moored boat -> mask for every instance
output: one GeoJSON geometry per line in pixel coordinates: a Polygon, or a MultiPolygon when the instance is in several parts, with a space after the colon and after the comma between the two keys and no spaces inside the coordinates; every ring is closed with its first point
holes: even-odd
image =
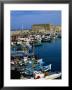
{"type": "Polygon", "coordinates": [[[61,77],[62,73],[61,75],[61,72],[57,73],[56,73],[46,76],[45,79],[52,79],[50,80],[55,79],[61,77]]]}

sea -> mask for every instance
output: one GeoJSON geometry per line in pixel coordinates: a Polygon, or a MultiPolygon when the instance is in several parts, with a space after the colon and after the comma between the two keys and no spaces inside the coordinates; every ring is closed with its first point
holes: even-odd
{"type": "Polygon", "coordinates": [[[62,39],[58,38],[56,39],[51,42],[43,42],[41,46],[39,46],[35,47],[34,53],[36,53],[34,54],[38,56],[38,57],[43,59],[45,65],[53,64],[52,65],[51,71],[54,72],[61,72],[61,40],[62,39]]]}

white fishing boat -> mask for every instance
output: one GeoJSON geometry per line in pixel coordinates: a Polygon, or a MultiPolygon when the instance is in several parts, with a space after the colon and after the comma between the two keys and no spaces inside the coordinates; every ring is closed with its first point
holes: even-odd
{"type": "Polygon", "coordinates": [[[43,35],[42,38],[42,42],[50,42],[51,40],[51,36],[49,35],[50,36],[46,35],[43,35]]]}
{"type": "Polygon", "coordinates": [[[62,75],[61,72],[60,73],[56,73],[46,76],[45,79],[52,79],[50,80],[58,78],[62,75]]]}

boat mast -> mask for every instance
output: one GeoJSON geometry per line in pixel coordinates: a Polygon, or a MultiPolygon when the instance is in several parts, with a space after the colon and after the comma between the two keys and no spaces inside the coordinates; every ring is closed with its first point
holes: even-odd
{"type": "Polygon", "coordinates": [[[34,41],[33,43],[33,57],[34,55],[34,41]]]}
{"type": "Polygon", "coordinates": [[[22,23],[21,34],[22,36],[23,29],[23,25],[22,23]]]}

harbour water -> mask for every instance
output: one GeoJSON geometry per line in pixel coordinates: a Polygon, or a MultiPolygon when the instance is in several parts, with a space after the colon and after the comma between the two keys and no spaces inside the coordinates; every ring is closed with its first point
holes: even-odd
{"type": "Polygon", "coordinates": [[[43,59],[46,65],[51,64],[52,64],[52,68],[51,70],[52,72],[56,71],[54,72],[58,71],[56,72],[61,72],[61,39],[58,38],[56,39],[51,42],[45,42],[41,44],[43,45],[35,47],[35,51],[34,49],[35,53],[35,56],[36,54],[39,58],[43,58],[43,59]]]}

